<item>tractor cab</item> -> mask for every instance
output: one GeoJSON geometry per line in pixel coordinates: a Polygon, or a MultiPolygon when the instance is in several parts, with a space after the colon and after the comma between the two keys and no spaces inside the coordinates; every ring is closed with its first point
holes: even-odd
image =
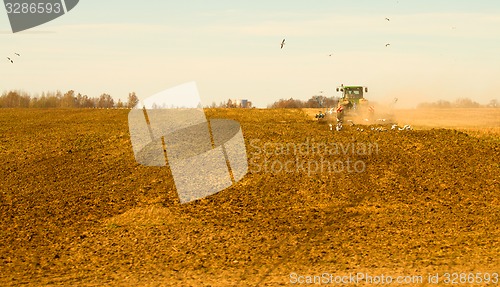
{"type": "Polygon", "coordinates": [[[340,85],[342,86],[336,88],[337,92],[342,92],[339,102],[339,105],[341,105],[348,109],[356,109],[358,105],[365,105],[368,101],[364,97],[364,93],[367,93],[368,91],[367,87],[359,86],[346,86],[340,85]]]}

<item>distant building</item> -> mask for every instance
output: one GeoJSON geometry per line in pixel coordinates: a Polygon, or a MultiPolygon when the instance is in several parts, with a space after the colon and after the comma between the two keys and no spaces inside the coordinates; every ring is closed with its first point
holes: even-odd
{"type": "Polygon", "coordinates": [[[232,104],[231,106],[235,108],[252,108],[252,102],[246,99],[233,99],[228,101],[232,104]]]}

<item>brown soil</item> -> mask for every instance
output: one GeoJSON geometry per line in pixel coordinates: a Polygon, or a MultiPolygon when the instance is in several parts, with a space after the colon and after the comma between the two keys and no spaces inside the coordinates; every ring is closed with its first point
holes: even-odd
{"type": "Polygon", "coordinates": [[[247,145],[250,172],[239,182],[226,190],[201,200],[180,206],[168,168],[141,166],[135,162],[128,133],[127,110],[70,110],[0,109],[0,159],[2,183],[0,189],[0,286],[110,286],[281,286],[290,284],[290,274],[319,275],[326,272],[336,275],[364,272],[374,275],[422,275],[426,281],[429,272],[500,272],[500,146],[498,134],[485,138],[455,130],[439,129],[387,132],[358,131],[348,126],[340,133],[333,133],[300,110],[246,110],[236,109],[206,110],[210,118],[232,118],[240,122],[247,145]],[[312,164],[322,162],[362,162],[365,168],[361,172],[316,170],[312,164]],[[355,152],[335,152],[334,147],[353,145],[360,148],[355,152]],[[279,163],[292,162],[293,168],[286,172],[279,169],[279,163]],[[311,147],[308,152],[292,150],[299,145],[311,147]],[[293,169],[297,160],[306,162],[303,168],[293,169]],[[370,143],[372,152],[359,152],[370,143]],[[313,142],[327,147],[314,150],[313,142]]]}

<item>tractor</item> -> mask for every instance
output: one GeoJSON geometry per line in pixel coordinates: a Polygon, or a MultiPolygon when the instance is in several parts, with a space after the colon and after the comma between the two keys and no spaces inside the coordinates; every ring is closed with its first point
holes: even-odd
{"type": "Polygon", "coordinates": [[[374,111],[374,107],[368,104],[368,100],[364,98],[364,94],[368,92],[368,88],[361,86],[346,86],[342,85],[335,90],[342,93],[339,99],[337,109],[337,119],[341,124],[345,115],[352,115],[356,117],[360,117],[366,120],[373,120],[374,111]]]}
{"type": "Polygon", "coordinates": [[[364,97],[364,93],[367,93],[368,91],[367,87],[359,86],[345,86],[341,85],[340,87],[337,87],[336,91],[342,93],[338,103],[338,107],[342,106],[345,110],[349,110],[357,112],[360,111],[362,112],[368,109],[368,101],[364,97]]]}
{"type": "MultiPolygon", "coordinates": [[[[364,94],[368,92],[368,88],[363,86],[346,86],[342,85],[337,87],[336,91],[341,93],[336,107],[328,109],[324,113],[320,111],[316,116],[319,122],[325,122],[330,123],[330,129],[334,129],[331,123],[336,122],[336,127],[334,128],[338,131],[342,129],[342,125],[344,121],[344,116],[352,116],[367,118],[373,118],[373,114],[374,110],[373,107],[368,105],[368,100],[364,99],[364,94]]],[[[354,123],[350,121],[352,125],[354,123]]]]}
{"type": "MultiPolygon", "coordinates": [[[[373,118],[374,108],[368,105],[368,101],[364,97],[364,93],[368,93],[368,88],[361,86],[346,86],[342,85],[335,90],[342,93],[339,98],[336,110],[335,109],[337,122],[336,126],[336,130],[339,131],[342,129],[342,125],[344,121],[344,116],[348,115],[352,115],[365,118],[367,116],[369,118],[373,118]]],[[[350,120],[351,124],[354,123],[350,120]]]]}

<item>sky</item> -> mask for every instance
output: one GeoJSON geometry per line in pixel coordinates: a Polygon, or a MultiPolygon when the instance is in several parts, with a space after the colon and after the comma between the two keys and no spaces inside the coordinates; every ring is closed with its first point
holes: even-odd
{"type": "Polygon", "coordinates": [[[264,107],[281,98],[308,99],[315,95],[339,96],[335,90],[340,84],[368,86],[366,98],[379,103],[389,103],[397,96],[400,108],[413,108],[419,103],[468,97],[482,104],[500,98],[500,11],[499,1],[427,0],[416,1],[402,0],[363,1],[359,0],[247,0],[194,0],[186,1],[154,0],[131,1],[113,0],[80,0],[79,4],[66,14],[50,22],[23,32],[12,33],[5,10],[0,9],[0,91],[21,90],[34,94],[46,91],[74,91],[94,97],[106,92],[116,100],[126,101],[128,94],[133,91],[142,99],[183,83],[195,81],[204,104],[219,103],[228,99],[249,99],[256,107],[264,107]],[[15,53],[21,54],[12,65],[7,59],[15,53]],[[280,48],[281,39],[286,39],[284,48],[280,48]]]}

